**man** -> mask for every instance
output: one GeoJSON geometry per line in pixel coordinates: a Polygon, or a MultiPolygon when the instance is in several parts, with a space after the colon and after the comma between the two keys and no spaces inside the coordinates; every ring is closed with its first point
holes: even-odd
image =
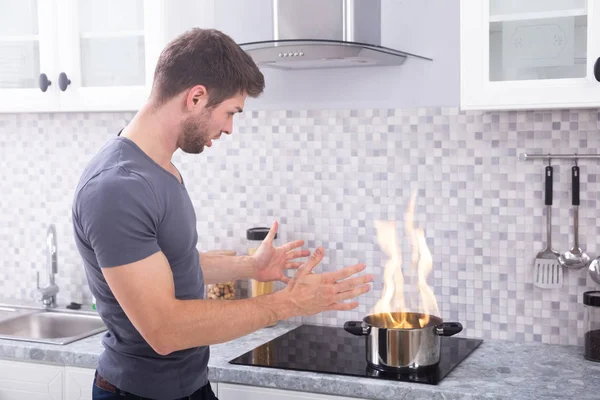
{"type": "Polygon", "coordinates": [[[276,221],[254,256],[215,256],[199,253],[197,249],[196,215],[182,177],[170,160],[178,148],[188,153],[200,153],[223,133],[232,134],[232,116],[242,111],[247,96],[256,97],[264,90],[264,78],[250,57],[227,36],[216,30],[193,29],[173,40],[161,53],[156,68],[152,90],[147,102],[117,137],[107,143],[86,167],[76,190],[72,213],[75,239],[82,258],[91,292],[96,297],[97,309],[108,329],[103,339],[105,350],[100,357],[93,388],[94,399],[215,399],[207,380],[208,346],[241,337],[277,321],[296,316],[308,316],[327,310],[349,310],[357,307],[357,302],[343,303],[369,291],[370,275],[354,276],[366,268],[360,264],[329,273],[318,274],[311,272],[324,256],[320,247],[311,255],[309,250],[299,250],[304,241],[295,241],[274,248],[273,240],[277,230],[276,221]],[[275,293],[250,299],[224,301],[204,300],[204,284],[250,278],[263,281],[284,281],[288,286],[275,293]],[[283,272],[291,268],[298,270],[290,281],[283,272]],[[308,256],[303,265],[296,259],[308,256]]]}

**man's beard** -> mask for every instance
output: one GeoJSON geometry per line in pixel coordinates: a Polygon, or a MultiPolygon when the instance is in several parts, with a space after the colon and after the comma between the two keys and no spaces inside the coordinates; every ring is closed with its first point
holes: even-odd
{"type": "Polygon", "coordinates": [[[190,116],[181,124],[182,130],[179,142],[179,146],[184,153],[197,154],[202,152],[210,137],[210,135],[208,127],[211,113],[207,110],[198,116],[190,116]]]}

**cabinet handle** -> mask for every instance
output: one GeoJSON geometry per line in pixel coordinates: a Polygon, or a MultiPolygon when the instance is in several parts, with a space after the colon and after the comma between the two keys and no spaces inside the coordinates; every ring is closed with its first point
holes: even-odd
{"type": "Polygon", "coordinates": [[[46,92],[49,86],[51,86],[51,81],[50,81],[45,73],[41,73],[39,77],[39,87],[42,92],[46,92]]]}
{"type": "Polygon", "coordinates": [[[71,84],[71,80],[67,77],[66,73],[62,72],[59,75],[59,87],[61,91],[66,91],[67,87],[71,84]]]}
{"type": "Polygon", "coordinates": [[[596,80],[600,82],[600,58],[598,58],[595,63],[594,68],[594,75],[596,79],[596,80]]]}

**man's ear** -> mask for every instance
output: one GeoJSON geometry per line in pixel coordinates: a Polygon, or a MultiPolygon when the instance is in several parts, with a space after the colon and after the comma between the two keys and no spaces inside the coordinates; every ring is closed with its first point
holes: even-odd
{"type": "Polygon", "coordinates": [[[202,85],[196,85],[189,90],[186,100],[187,108],[191,109],[196,106],[204,104],[205,105],[208,101],[208,94],[206,88],[202,85]]]}

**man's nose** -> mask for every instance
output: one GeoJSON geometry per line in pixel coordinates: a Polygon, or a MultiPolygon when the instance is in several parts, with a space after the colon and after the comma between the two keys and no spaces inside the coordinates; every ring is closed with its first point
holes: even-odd
{"type": "Polygon", "coordinates": [[[229,134],[231,134],[233,129],[233,123],[231,120],[224,128],[223,130],[222,128],[222,133],[229,134]]]}

